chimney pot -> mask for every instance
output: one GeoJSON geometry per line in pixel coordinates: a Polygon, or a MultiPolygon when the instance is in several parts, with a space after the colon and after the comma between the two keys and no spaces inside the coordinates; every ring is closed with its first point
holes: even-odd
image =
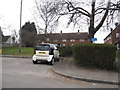
{"type": "Polygon", "coordinates": [[[62,36],[62,29],[60,33],[62,36]]]}
{"type": "Polygon", "coordinates": [[[118,25],[117,21],[115,24],[116,28],[118,25]]]}
{"type": "Polygon", "coordinates": [[[80,33],[78,29],[78,35],[80,33]]]}

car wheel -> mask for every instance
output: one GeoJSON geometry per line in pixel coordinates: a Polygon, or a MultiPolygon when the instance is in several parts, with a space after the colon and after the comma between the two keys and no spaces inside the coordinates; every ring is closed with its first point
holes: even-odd
{"type": "Polygon", "coordinates": [[[38,62],[33,60],[33,64],[38,64],[36,63],[38,62]]]}
{"type": "Polygon", "coordinates": [[[57,57],[57,61],[60,61],[59,57],[58,59],[57,57]]]}
{"type": "Polygon", "coordinates": [[[53,57],[50,63],[50,65],[53,65],[55,63],[55,59],[53,57]]]}

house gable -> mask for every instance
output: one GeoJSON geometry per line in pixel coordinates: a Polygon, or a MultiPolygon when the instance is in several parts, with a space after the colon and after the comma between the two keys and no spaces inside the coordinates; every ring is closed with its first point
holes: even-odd
{"type": "Polygon", "coordinates": [[[3,36],[2,39],[2,43],[6,43],[13,44],[14,42],[13,38],[10,36],[3,36]]]}
{"type": "Polygon", "coordinates": [[[5,43],[6,43],[8,39],[10,36],[3,36],[2,38],[2,42],[5,43]]]}
{"type": "Polygon", "coordinates": [[[115,44],[118,40],[119,38],[120,40],[120,24],[115,26],[117,27],[113,30],[111,32],[104,40],[104,43],[111,44],[115,44]]]}

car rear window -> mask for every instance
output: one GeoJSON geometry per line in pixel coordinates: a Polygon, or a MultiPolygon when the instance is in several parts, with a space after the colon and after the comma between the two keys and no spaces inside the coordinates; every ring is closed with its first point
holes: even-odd
{"type": "Polygon", "coordinates": [[[48,51],[50,50],[50,45],[46,45],[42,44],[44,45],[36,45],[35,50],[48,51]]]}

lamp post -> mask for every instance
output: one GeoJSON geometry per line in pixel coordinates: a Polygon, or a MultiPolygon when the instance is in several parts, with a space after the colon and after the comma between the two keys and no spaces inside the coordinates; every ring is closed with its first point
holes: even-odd
{"type": "Polygon", "coordinates": [[[21,33],[21,29],[22,17],[22,4],[23,0],[21,0],[20,7],[20,25],[19,38],[19,53],[23,52],[22,51],[21,49],[22,45],[21,33]]]}

